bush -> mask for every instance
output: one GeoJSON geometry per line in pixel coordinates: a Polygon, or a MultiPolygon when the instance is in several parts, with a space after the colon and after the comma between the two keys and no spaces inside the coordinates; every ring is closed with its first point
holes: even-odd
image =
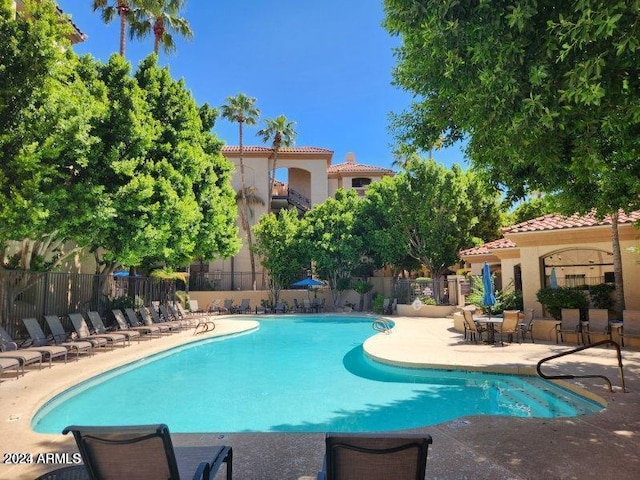
{"type": "Polygon", "coordinates": [[[594,308],[611,310],[614,305],[612,294],[615,290],[615,286],[612,284],[600,284],[589,287],[589,292],[592,304],[594,308]]]}
{"type": "Polygon", "coordinates": [[[384,297],[383,296],[379,294],[375,294],[373,298],[373,303],[372,307],[374,312],[378,314],[382,314],[383,312],[384,297]]]}
{"type": "Polygon", "coordinates": [[[123,296],[113,299],[106,299],[104,302],[104,307],[105,311],[110,311],[114,309],[125,310],[123,309],[129,308],[138,309],[144,305],[144,303],[141,297],[137,296],[134,298],[127,296],[123,296]]]}
{"type": "Polygon", "coordinates": [[[563,287],[553,288],[547,287],[537,291],[537,299],[543,305],[545,309],[551,316],[557,320],[561,320],[561,308],[578,308],[581,312],[581,318],[586,318],[586,312],[589,306],[589,303],[584,291],[580,289],[572,287],[563,287]]]}

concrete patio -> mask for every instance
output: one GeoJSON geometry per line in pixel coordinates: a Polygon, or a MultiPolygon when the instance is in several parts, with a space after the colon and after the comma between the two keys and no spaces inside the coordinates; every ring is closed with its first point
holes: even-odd
{"type": "MultiPolygon", "coordinates": [[[[623,349],[623,359],[627,393],[620,391],[615,348],[595,348],[553,361],[545,368],[546,372],[602,374],[610,377],[616,388],[610,394],[602,379],[571,381],[572,385],[585,389],[588,394],[608,403],[607,407],[597,414],[558,419],[530,419],[480,416],[460,418],[450,422],[414,430],[427,432],[434,438],[427,465],[427,478],[454,479],[575,479],[603,478],[636,479],[640,474],[640,351],[623,349]]],[[[63,364],[55,361],[52,369],[30,370],[19,381],[5,376],[0,387],[0,428],[3,453],[19,453],[76,452],[75,443],[68,436],[37,434],[30,429],[30,420],[37,410],[53,396],[78,382],[110,369],[197,339],[189,331],[177,334],[63,364]]],[[[454,329],[452,319],[393,317],[396,325],[391,334],[374,334],[365,344],[365,349],[370,356],[386,362],[414,367],[435,366],[440,368],[530,373],[540,359],[572,348],[549,343],[492,345],[468,343],[454,329]]],[[[209,434],[173,434],[172,438],[184,472],[193,471],[197,462],[207,458],[207,445],[230,444],[234,448],[233,478],[243,480],[311,480],[321,466],[324,451],[323,434],[241,433],[213,432],[209,434]]],[[[0,479],[30,479],[64,464],[6,465],[0,465],[0,479]]],[[[211,335],[227,335],[249,331],[258,325],[252,320],[216,317],[217,328],[211,335]]]]}

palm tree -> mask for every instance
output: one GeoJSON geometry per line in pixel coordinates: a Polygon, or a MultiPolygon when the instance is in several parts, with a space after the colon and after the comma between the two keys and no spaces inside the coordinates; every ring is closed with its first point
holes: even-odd
{"type": "Polygon", "coordinates": [[[188,22],[185,18],[178,16],[179,12],[184,6],[186,0],[138,0],[139,6],[134,13],[131,25],[130,35],[139,39],[146,37],[152,31],[154,35],[154,53],[158,54],[160,45],[162,45],[164,53],[172,53],[176,49],[173,37],[170,32],[173,31],[188,39],[192,39],[193,33],[188,22]]]}
{"type": "MultiPolygon", "coordinates": [[[[273,193],[275,178],[276,164],[279,151],[282,146],[287,147],[292,146],[295,140],[296,132],[294,129],[295,122],[289,122],[283,114],[273,119],[265,119],[265,127],[257,132],[257,135],[262,137],[264,143],[272,140],[273,156],[273,162],[270,169],[269,186],[268,192],[270,198],[273,193]]],[[[269,199],[267,212],[271,212],[271,202],[269,199]]]]}
{"type": "Polygon", "coordinates": [[[241,219],[247,235],[248,248],[250,257],[252,278],[252,286],[255,291],[256,288],[256,275],[255,258],[253,250],[253,242],[251,233],[251,229],[248,223],[249,213],[247,195],[247,188],[245,182],[243,138],[243,125],[255,125],[260,114],[260,111],[255,106],[256,99],[249,97],[242,93],[240,93],[234,97],[227,97],[227,103],[222,106],[222,117],[232,122],[237,122],[239,129],[239,157],[241,188],[240,187],[241,207],[241,219]]]}
{"type": "Polygon", "coordinates": [[[108,0],[93,0],[92,6],[94,13],[97,9],[101,11],[101,17],[105,23],[110,23],[117,14],[120,20],[120,46],[119,53],[123,58],[125,55],[125,35],[127,22],[131,20],[138,2],[135,0],[114,0],[111,2],[108,0]]]}

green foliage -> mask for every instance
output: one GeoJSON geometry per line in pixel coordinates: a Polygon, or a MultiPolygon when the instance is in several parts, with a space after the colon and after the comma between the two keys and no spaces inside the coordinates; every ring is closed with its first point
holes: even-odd
{"type": "MultiPolygon", "coordinates": [[[[473,276],[471,284],[471,292],[466,298],[468,303],[475,305],[485,310],[493,312],[500,312],[504,310],[523,310],[523,300],[521,291],[517,291],[510,285],[500,290],[494,290],[494,294],[496,302],[493,306],[488,307],[483,304],[484,292],[484,284],[481,276],[473,276]]],[[[495,287],[495,276],[492,275],[492,282],[495,287]]]]}
{"type": "Polygon", "coordinates": [[[544,307],[547,312],[554,318],[558,320],[561,319],[561,308],[579,308],[583,317],[589,305],[587,297],[584,290],[579,289],[572,287],[561,287],[555,288],[546,287],[538,291],[536,295],[538,300],[544,307]]]}
{"type": "MultiPolygon", "coordinates": [[[[268,118],[264,120],[266,126],[257,132],[257,135],[261,137],[264,143],[271,142],[273,150],[273,160],[270,159],[271,165],[269,171],[269,183],[267,192],[273,192],[276,172],[278,155],[281,147],[290,147],[294,144],[296,135],[295,126],[295,122],[289,122],[284,115],[280,115],[272,119],[268,118]]],[[[271,209],[271,201],[269,203],[268,213],[271,209]]]]}
{"type": "MultiPolygon", "coordinates": [[[[637,74],[640,56],[640,11],[637,1],[614,0],[607,2],[592,0],[561,2],[553,0],[525,0],[515,3],[465,0],[453,2],[416,2],[412,0],[385,0],[385,25],[389,32],[401,37],[402,44],[397,52],[398,65],[394,71],[395,83],[411,92],[416,100],[409,111],[395,116],[392,123],[400,142],[427,151],[443,133],[445,146],[462,138],[469,138],[466,153],[475,167],[488,177],[493,184],[504,186],[509,200],[523,198],[532,191],[554,195],[561,213],[582,213],[594,210],[600,215],[615,215],[621,209],[627,212],[640,208],[640,163],[637,158],[640,147],[640,80],[637,74]]],[[[615,240],[612,247],[616,277],[616,309],[620,315],[624,306],[621,252],[615,240]]]]}
{"type": "Polygon", "coordinates": [[[425,305],[436,305],[437,303],[435,298],[428,296],[419,296],[420,301],[425,305]]]}
{"type": "Polygon", "coordinates": [[[510,226],[527,221],[547,214],[556,213],[555,207],[548,196],[538,196],[534,197],[531,197],[519,204],[511,213],[509,221],[510,226]]]}
{"type": "Polygon", "coordinates": [[[134,298],[127,296],[123,296],[112,299],[106,299],[103,303],[103,307],[105,311],[110,312],[115,309],[122,310],[127,308],[138,309],[144,306],[144,303],[142,298],[138,296],[134,298]]]}
{"type": "Polygon", "coordinates": [[[340,189],[336,193],[335,198],[329,198],[306,213],[302,220],[301,239],[303,248],[314,262],[315,268],[320,278],[327,280],[332,293],[333,307],[338,305],[344,285],[348,285],[353,272],[361,263],[364,250],[364,240],[357,232],[355,228],[355,220],[359,213],[361,201],[354,190],[345,191],[340,189]]]}
{"type": "Polygon", "coordinates": [[[524,306],[523,302],[522,291],[511,288],[507,289],[499,290],[496,294],[496,299],[502,306],[502,310],[523,310],[524,306]]]}
{"type": "Polygon", "coordinates": [[[362,295],[363,295],[367,293],[372,290],[373,286],[373,284],[372,283],[365,280],[359,280],[352,285],[352,289],[356,292],[362,295]]]}
{"type": "MultiPolygon", "coordinates": [[[[427,267],[434,278],[439,278],[449,266],[457,263],[459,251],[470,244],[471,230],[478,220],[472,213],[471,199],[467,194],[469,183],[467,176],[456,166],[449,170],[433,161],[414,158],[407,165],[406,170],[393,177],[374,184],[368,189],[363,210],[365,214],[365,226],[378,225],[378,232],[371,230],[374,241],[371,245],[378,249],[389,246],[391,254],[383,253],[376,263],[397,262],[408,255],[427,267]]],[[[372,248],[366,252],[375,256],[372,248]]]]}
{"type": "Polygon", "coordinates": [[[135,3],[137,8],[132,9],[132,13],[130,23],[130,35],[140,39],[146,37],[149,33],[153,33],[154,39],[154,53],[158,55],[160,45],[165,53],[173,53],[176,49],[175,42],[172,33],[177,33],[184,38],[191,39],[193,34],[188,21],[179,15],[180,10],[184,8],[186,0],[137,0],[135,3]]]}
{"type": "Polygon", "coordinates": [[[601,284],[589,286],[589,292],[590,298],[594,308],[610,310],[614,306],[614,302],[612,296],[615,289],[614,285],[610,284],[601,284]]]}
{"type": "Polygon", "coordinates": [[[384,313],[383,310],[384,300],[384,296],[383,296],[379,294],[375,294],[373,298],[373,304],[372,308],[375,313],[380,314],[384,313]]]}
{"type": "Polygon", "coordinates": [[[278,302],[280,290],[288,287],[297,280],[302,270],[309,265],[309,259],[299,242],[299,232],[302,224],[298,218],[296,210],[282,209],[277,216],[273,213],[261,216],[259,223],[255,225],[253,229],[255,236],[254,252],[260,256],[262,265],[269,273],[272,282],[270,287],[274,305],[278,302]]]}

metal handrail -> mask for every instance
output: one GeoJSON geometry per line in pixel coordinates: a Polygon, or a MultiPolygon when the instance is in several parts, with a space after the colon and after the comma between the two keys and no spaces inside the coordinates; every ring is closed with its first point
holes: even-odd
{"type": "Polygon", "coordinates": [[[596,378],[604,379],[608,383],[609,391],[613,392],[612,384],[608,377],[601,375],[573,375],[569,374],[565,375],[546,375],[542,373],[541,368],[542,364],[550,360],[569,355],[594,347],[607,344],[611,344],[615,346],[617,353],[618,365],[622,391],[626,392],[623,369],[621,350],[618,343],[610,339],[606,339],[598,342],[573,349],[569,351],[544,358],[537,363],[536,371],[541,378],[549,380],[556,379],[596,378]]]}
{"type": "Polygon", "coordinates": [[[374,320],[372,323],[372,328],[377,331],[387,334],[391,333],[391,326],[387,320],[382,318],[381,318],[374,320]]]}

